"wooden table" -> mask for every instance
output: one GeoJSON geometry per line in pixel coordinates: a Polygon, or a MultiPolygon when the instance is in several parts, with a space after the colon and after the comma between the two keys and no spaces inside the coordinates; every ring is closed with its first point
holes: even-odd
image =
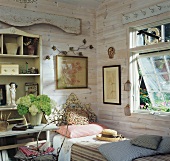
{"type": "MultiPolygon", "coordinates": [[[[4,138],[6,139],[11,136],[17,136],[26,134],[37,133],[41,131],[41,130],[46,132],[46,141],[50,141],[50,131],[57,129],[57,126],[54,124],[47,125],[44,129],[44,126],[47,124],[42,124],[38,126],[34,126],[34,129],[28,129],[24,131],[14,131],[10,130],[10,129],[5,132],[0,132],[0,138],[4,138]]],[[[0,150],[10,149],[20,147],[18,146],[31,145],[36,144],[36,141],[32,142],[28,142],[19,144],[7,145],[6,145],[1,146],[0,144],[0,150]]]]}

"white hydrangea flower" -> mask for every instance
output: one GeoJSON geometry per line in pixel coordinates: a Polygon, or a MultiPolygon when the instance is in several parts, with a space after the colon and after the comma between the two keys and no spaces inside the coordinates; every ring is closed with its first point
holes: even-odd
{"type": "Polygon", "coordinates": [[[35,105],[31,105],[29,108],[29,111],[33,117],[34,116],[38,113],[38,110],[36,106],[35,105]]]}
{"type": "Polygon", "coordinates": [[[16,103],[19,104],[21,104],[27,107],[29,107],[31,105],[31,101],[29,96],[23,96],[25,97],[20,97],[17,101],[16,103]]]}

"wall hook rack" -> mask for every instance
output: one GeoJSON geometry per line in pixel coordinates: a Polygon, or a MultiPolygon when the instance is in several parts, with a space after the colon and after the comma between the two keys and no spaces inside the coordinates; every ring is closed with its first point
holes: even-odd
{"type": "Polygon", "coordinates": [[[61,54],[66,55],[70,52],[72,52],[76,55],[81,56],[83,56],[82,52],[77,52],[80,50],[84,50],[90,48],[88,49],[93,49],[94,48],[93,45],[88,45],[86,46],[87,41],[85,40],[87,39],[83,39],[82,43],[83,41],[83,44],[76,48],[74,47],[69,47],[69,50],[67,51],[60,51],[57,47],[53,45],[52,47],[53,51],[57,50],[59,53],[57,54],[61,54]]]}
{"type": "Polygon", "coordinates": [[[155,9],[149,8],[153,14],[154,10],[155,9]]]}
{"type": "Polygon", "coordinates": [[[123,15],[122,18],[122,23],[124,24],[132,22],[143,19],[153,16],[161,14],[167,12],[169,12],[170,5],[170,1],[165,1],[167,2],[161,2],[161,3],[146,7],[141,9],[142,10],[137,10],[130,13],[122,14],[123,15]],[[137,17],[136,15],[137,13],[137,17]]]}
{"type": "Polygon", "coordinates": [[[158,5],[155,6],[157,6],[160,11],[162,7],[158,5]]]}
{"type": "Polygon", "coordinates": [[[32,3],[37,2],[37,0],[13,0],[20,3],[32,3]]]}
{"type": "MultiPolygon", "coordinates": [[[[59,52],[58,55],[60,54],[65,55],[66,55],[70,52],[72,52],[76,55],[81,56],[83,56],[83,53],[80,51],[78,50],[92,49],[94,48],[93,45],[86,45],[87,42],[86,39],[83,39],[82,43],[83,41],[83,44],[76,48],[74,47],[69,47],[69,50],[67,51],[62,51],[58,49],[55,45],[52,46],[52,50],[55,51],[57,50],[59,52]]],[[[50,60],[50,55],[46,55],[45,58],[45,60],[50,60]]]]}
{"type": "Polygon", "coordinates": [[[137,18],[138,14],[136,13],[134,13],[134,17],[137,18]]]}
{"type": "Polygon", "coordinates": [[[146,11],[141,10],[142,14],[145,15],[146,15],[146,11]]]}
{"type": "Polygon", "coordinates": [[[76,50],[74,47],[70,47],[69,50],[75,52],[73,51],[78,51],[82,49],[87,49],[87,48],[91,49],[95,48],[91,45],[85,46],[87,42],[85,38],[82,42],[83,42],[83,45],[80,45],[76,50]]]}

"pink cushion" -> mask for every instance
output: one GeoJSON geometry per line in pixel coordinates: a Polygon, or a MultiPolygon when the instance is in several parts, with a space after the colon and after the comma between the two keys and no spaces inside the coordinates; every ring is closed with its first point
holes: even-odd
{"type": "Polygon", "coordinates": [[[60,134],[69,138],[76,138],[88,136],[92,135],[96,135],[102,132],[102,130],[107,128],[106,126],[99,124],[95,123],[91,123],[93,124],[81,125],[69,125],[68,128],[67,135],[66,132],[67,126],[60,126],[60,128],[55,131],[58,132],[60,134]]]}

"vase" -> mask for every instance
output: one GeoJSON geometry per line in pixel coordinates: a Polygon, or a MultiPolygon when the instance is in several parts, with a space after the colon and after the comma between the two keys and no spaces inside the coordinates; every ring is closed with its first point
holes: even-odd
{"type": "Polygon", "coordinates": [[[17,53],[18,48],[18,44],[16,43],[6,43],[7,54],[14,55],[18,54],[17,53]]]}
{"type": "Polygon", "coordinates": [[[32,113],[28,113],[28,121],[31,125],[36,126],[40,125],[42,120],[43,113],[37,113],[37,114],[33,116],[33,115],[30,114],[32,113]]]}
{"type": "Polygon", "coordinates": [[[35,50],[35,46],[34,45],[30,45],[26,48],[28,48],[28,55],[34,55],[35,50]]]}

